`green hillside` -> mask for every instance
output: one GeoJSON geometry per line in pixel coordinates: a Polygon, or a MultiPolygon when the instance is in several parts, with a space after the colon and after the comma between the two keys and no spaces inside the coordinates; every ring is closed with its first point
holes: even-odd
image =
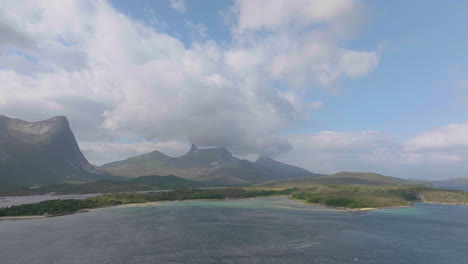
{"type": "Polygon", "coordinates": [[[296,187],[300,188],[304,188],[308,186],[321,185],[401,185],[414,184],[414,183],[401,179],[393,177],[385,176],[375,173],[351,172],[342,172],[335,174],[309,178],[290,179],[266,182],[254,186],[259,186],[273,188],[292,188],[296,187]]]}
{"type": "Polygon", "coordinates": [[[293,198],[306,201],[311,203],[320,204],[333,207],[356,208],[374,208],[396,206],[407,206],[412,202],[426,202],[437,203],[460,204],[464,204],[468,203],[468,196],[465,192],[456,190],[449,190],[418,186],[367,186],[363,185],[357,186],[334,186],[316,185],[316,186],[299,190],[293,193],[293,198]]]}
{"type": "Polygon", "coordinates": [[[0,188],[0,196],[29,195],[37,195],[49,193],[66,194],[108,193],[113,192],[127,192],[142,191],[159,190],[182,189],[189,189],[203,187],[204,185],[200,183],[174,176],[144,176],[123,181],[113,180],[103,180],[81,184],[67,184],[49,185],[34,189],[23,187],[14,188],[10,187],[0,188]]]}

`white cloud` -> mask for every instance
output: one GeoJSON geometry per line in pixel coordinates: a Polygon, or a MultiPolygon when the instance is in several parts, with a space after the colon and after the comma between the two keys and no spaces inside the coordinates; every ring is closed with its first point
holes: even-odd
{"type": "Polygon", "coordinates": [[[468,168],[468,143],[467,134],[468,123],[451,125],[425,132],[420,133],[406,141],[400,141],[391,135],[376,131],[352,131],[344,132],[326,131],[302,135],[292,135],[291,140],[293,150],[278,156],[280,160],[301,166],[315,172],[324,173],[334,173],[346,170],[375,172],[405,178],[441,179],[460,176],[467,176],[465,173],[468,168]]]}
{"type": "Polygon", "coordinates": [[[293,24],[303,26],[307,26],[313,24],[329,24],[333,26],[343,23],[348,18],[354,16],[354,12],[360,9],[358,1],[348,0],[331,0],[326,2],[318,0],[297,0],[293,1],[281,0],[271,0],[266,6],[264,1],[260,0],[236,0],[239,22],[235,29],[240,33],[251,30],[264,30],[275,31],[293,24]]]}
{"type": "Polygon", "coordinates": [[[20,25],[17,30],[26,39],[33,39],[37,45],[19,45],[17,37],[5,44],[5,49],[13,47],[20,50],[22,54],[32,54],[39,61],[28,68],[17,61],[28,60],[22,55],[1,56],[3,67],[0,71],[1,91],[0,110],[6,114],[30,120],[46,118],[52,115],[67,115],[81,142],[132,136],[159,141],[175,140],[213,146],[224,145],[241,154],[258,153],[268,150],[276,153],[290,149],[288,140],[274,134],[295,121],[296,110],[290,102],[269,85],[267,80],[251,77],[244,79],[232,74],[229,66],[224,63],[224,50],[213,40],[193,44],[187,49],[180,40],[133,20],[116,10],[105,1],[62,1],[51,3],[44,1],[34,3],[17,1],[7,3],[1,15],[2,22],[13,27],[20,25]],[[85,54],[79,63],[69,54],[85,54]],[[28,17],[29,13],[41,13],[33,18],[28,17]]]}
{"type": "Polygon", "coordinates": [[[429,132],[424,132],[417,135],[411,139],[405,142],[405,149],[409,151],[426,151],[437,150],[435,151],[443,150],[460,148],[464,148],[468,149],[468,123],[463,123],[459,124],[453,124],[441,127],[429,132]]]}
{"type": "Polygon", "coordinates": [[[348,132],[324,131],[310,134],[292,136],[291,139],[293,150],[280,156],[281,160],[305,167],[315,172],[324,173],[334,173],[345,170],[367,170],[371,171],[374,167],[373,157],[377,154],[381,158],[389,152],[395,144],[392,137],[378,131],[348,132]]]}
{"type": "MultiPolygon", "coordinates": [[[[235,5],[232,44],[220,44],[209,37],[204,25],[188,24],[204,39],[192,42],[187,46],[179,39],[133,19],[118,11],[107,1],[9,1],[1,2],[0,17],[0,94],[0,112],[28,120],[44,119],[54,115],[67,115],[80,142],[91,161],[102,162],[160,147],[161,142],[176,142],[183,145],[192,142],[202,146],[225,146],[240,155],[259,154],[279,154],[291,149],[291,142],[279,132],[289,129],[305,118],[307,106],[322,107],[318,102],[307,103],[304,99],[305,90],[335,84],[343,76],[358,77],[368,73],[377,65],[378,57],[374,51],[359,51],[346,48],[342,43],[343,31],[352,32],[358,27],[361,16],[360,5],[354,1],[294,1],[289,8],[277,9],[286,2],[278,1],[272,3],[273,7],[263,10],[259,1],[237,1],[235,5]],[[117,143],[119,138],[142,138],[134,145],[117,143]],[[293,86],[280,90],[274,87],[273,82],[278,81],[290,82],[293,86]]],[[[183,1],[171,1],[172,7],[180,11],[187,10],[183,1]]]]}
{"type": "Polygon", "coordinates": [[[185,13],[187,9],[185,4],[183,0],[170,0],[170,4],[171,8],[172,8],[177,11],[181,13],[185,13]]]}
{"type": "Polygon", "coordinates": [[[378,65],[378,53],[374,51],[358,51],[345,48],[341,44],[346,37],[355,33],[364,18],[363,8],[358,1],[348,0],[321,1],[311,0],[300,0],[294,1],[278,0],[270,1],[266,6],[262,0],[237,0],[232,11],[238,22],[231,28],[237,45],[231,54],[238,54],[252,58],[244,63],[250,68],[254,65],[271,65],[260,72],[275,80],[285,80],[295,87],[334,86],[344,75],[354,78],[364,76],[373,70],[378,65]]]}

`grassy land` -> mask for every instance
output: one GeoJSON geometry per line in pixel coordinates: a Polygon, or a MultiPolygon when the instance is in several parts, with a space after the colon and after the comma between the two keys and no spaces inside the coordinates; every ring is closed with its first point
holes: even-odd
{"type": "Polygon", "coordinates": [[[410,185],[422,185],[422,183],[414,183],[401,179],[382,175],[374,173],[352,172],[341,172],[336,174],[317,177],[301,178],[296,178],[273,181],[257,184],[256,187],[273,188],[284,188],[301,187],[299,188],[313,187],[317,185],[384,185],[388,186],[395,185],[393,186],[410,185]]]}
{"type": "Polygon", "coordinates": [[[374,208],[396,206],[405,206],[412,202],[425,202],[461,204],[468,203],[468,194],[462,191],[453,190],[437,189],[419,186],[332,186],[319,185],[309,188],[296,191],[292,195],[294,199],[303,200],[312,203],[320,204],[333,207],[356,208],[374,208]]]}
{"type": "Polygon", "coordinates": [[[136,193],[113,193],[103,194],[99,196],[80,200],[51,200],[33,204],[29,204],[14,206],[7,208],[0,208],[0,216],[27,216],[42,215],[46,213],[49,215],[58,215],[74,213],[84,209],[88,209],[104,207],[125,204],[143,203],[147,202],[164,201],[184,200],[193,199],[219,199],[246,198],[276,195],[288,195],[297,189],[271,190],[247,190],[240,188],[223,188],[225,189],[197,190],[177,190],[168,192],[136,193]]]}
{"type": "Polygon", "coordinates": [[[174,176],[144,176],[133,179],[125,180],[103,180],[81,184],[66,184],[48,185],[33,189],[25,187],[8,187],[0,188],[0,196],[11,196],[34,195],[39,195],[53,192],[57,194],[77,194],[100,193],[127,192],[143,191],[177,189],[184,189],[199,188],[204,186],[203,184],[174,176]]]}
{"type": "Polygon", "coordinates": [[[460,204],[468,204],[468,194],[462,191],[439,189],[414,185],[386,186],[356,185],[352,186],[340,185],[316,185],[305,188],[273,189],[230,188],[212,189],[178,190],[166,192],[136,193],[110,193],[81,200],[53,200],[4,208],[0,208],[0,216],[29,216],[46,214],[53,215],[67,214],[77,212],[83,209],[90,209],[124,204],[195,199],[211,199],[244,198],[258,197],[276,195],[290,195],[295,199],[317,204],[333,207],[350,208],[373,208],[397,206],[406,206],[412,202],[426,202],[460,204]]]}

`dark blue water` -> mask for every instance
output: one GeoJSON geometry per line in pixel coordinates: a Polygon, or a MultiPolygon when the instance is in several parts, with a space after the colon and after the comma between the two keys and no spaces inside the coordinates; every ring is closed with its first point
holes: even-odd
{"type": "Polygon", "coordinates": [[[191,201],[164,203],[148,206],[104,209],[92,212],[55,218],[13,221],[0,220],[0,262],[9,264],[26,263],[110,263],[284,263],[457,263],[466,263],[468,256],[468,206],[416,204],[410,208],[387,209],[361,213],[338,212],[281,198],[263,198],[259,199],[220,201],[191,201]]]}

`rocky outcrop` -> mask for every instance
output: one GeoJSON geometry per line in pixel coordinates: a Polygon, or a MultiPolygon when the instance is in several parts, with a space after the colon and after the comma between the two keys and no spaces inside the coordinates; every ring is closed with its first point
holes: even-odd
{"type": "Polygon", "coordinates": [[[0,183],[8,184],[21,185],[58,183],[68,181],[86,181],[110,177],[103,170],[89,163],[82,153],[77,143],[66,117],[58,116],[47,120],[36,122],[29,122],[0,115],[0,183]]]}

